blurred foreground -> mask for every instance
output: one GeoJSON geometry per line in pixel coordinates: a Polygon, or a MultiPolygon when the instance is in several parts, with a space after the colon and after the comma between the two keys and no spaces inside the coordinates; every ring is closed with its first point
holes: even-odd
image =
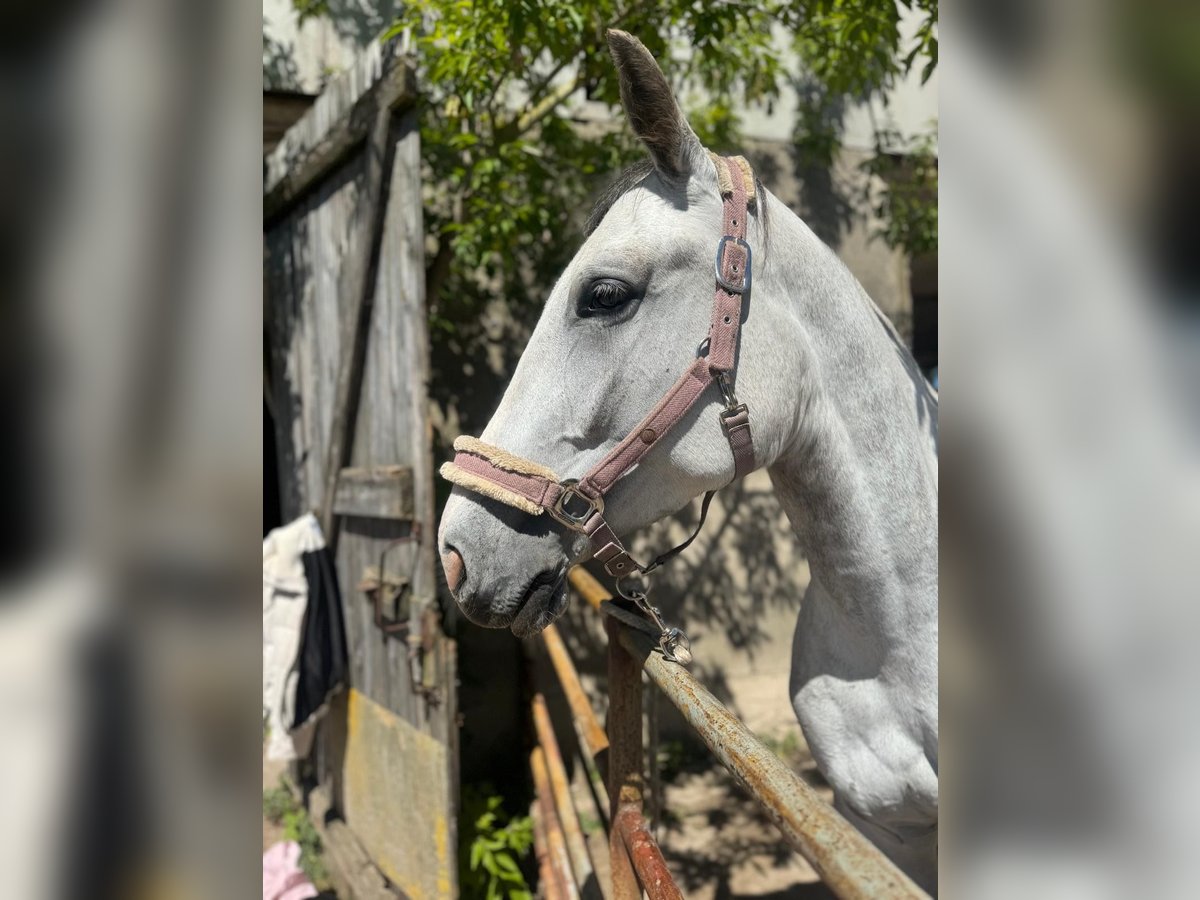
{"type": "Polygon", "coordinates": [[[1200,784],[1193,758],[1200,732],[1196,647],[1199,590],[1192,558],[1200,544],[1200,392],[1200,266],[1193,220],[1197,190],[1196,56],[1200,46],[1195,9],[1186,21],[1167,17],[1163,5],[1029,4],[946,14],[943,45],[952,49],[943,67],[940,222],[944,468],[942,539],[943,890],[947,896],[1196,896],[1199,878],[1193,859],[1200,784]]]}
{"type": "MultiPolygon", "coordinates": [[[[261,526],[261,401],[260,61],[252,7],[134,1],[48,7],[8,29],[0,86],[6,129],[0,141],[5,340],[5,602],[0,608],[0,719],[5,735],[0,780],[0,892],[7,896],[242,896],[255,877],[261,711],[257,706],[259,627],[253,601],[261,526]]],[[[947,896],[1196,896],[1199,716],[1195,554],[1200,544],[1200,303],[1196,225],[1200,19],[1192,9],[1084,3],[953,8],[944,19],[940,147],[944,462],[944,889],[947,896]]]]}

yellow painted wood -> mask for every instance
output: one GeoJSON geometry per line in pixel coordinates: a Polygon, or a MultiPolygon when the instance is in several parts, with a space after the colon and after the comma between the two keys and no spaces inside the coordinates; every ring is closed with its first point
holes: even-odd
{"type": "Polygon", "coordinates": [[[345,819],[383,874],[414,900],[452,898],[455,894],[454,835],[451,817],[448,748],[352,688],[348,700],[346,748],[344,764],[343,799],[345,819]]]}

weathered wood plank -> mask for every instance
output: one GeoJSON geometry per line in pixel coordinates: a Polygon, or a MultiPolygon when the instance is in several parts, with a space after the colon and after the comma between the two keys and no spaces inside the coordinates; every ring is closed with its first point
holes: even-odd
{"type": "Polygon", "coordinates": [[[376,867],[352,830],[343,820],[334,819],[326,823],[317,826],[329,864],[330,874],[339,898],[350,900],[396,900],[403,896],[390,888],[386,879],[376,867]]]}
{"type": "MultiPolygon", "coordinates": [[[[267,162],[266,188],[297,192],[265,225],[271,379],[284,481],[292,484],[285,507],[288,516],[321,506],[328,497],[341,510],[363,509],[367,498],[337,500],[343,479],[328,480],[331,449],[344,460],[334,475],[347,468],[406,467],[412,488],[402,519],[354,514],[341,519],[342,540],[334,546],[351,658],[351,683],[359,704],[372,704],[386,725],[351,753],[357,762],[342,762],[350,737],[339,744],[331,729],[322,745],[342,812],[373,860],[415,885],[431,871],[427,855],[430,836],[442,834],[451,881],[454,876],[454,761],[457,751],[454,644],[439,633],[421,655],[424,671],[411,672],[406,641],[383,635],[373,624],[373,606],[357,585],[367,567],[378,567],[385,548],[387,569],[413,575],[412,634],[421,635],[421,613],[436,597],[433,503],[434,475],[427,404],[428,360],[418,119],[412,107],[390,116],[384,145],[393,160],[382,168],[378,190],[371,184],[374,161],[363,139],[324,168],[306,188],[295,174],[283,189],[287,167],[302,158],[317,159],[331,131],[347,123],[384,70],[384,55],[372,49],[365,63],[335,80],[267,162]],[[333,445],[337,419],[345,408],[342,375],[364,334],[356,414],[342,418],[345,440],[340,452],[333,445]],[[371,803],[378,801],[398,811],[410,775],[397,776],[419,763],[437,776],[412,775],[426,792],[419,806],[409,800],[397,825],[372,820],[371,803]],[[439,688],[440,705],[430,705],[415,689],[429,672],[439,688]],[[390,542],[408,533],[411,520],[422,524],[425,541],[389,547],[390,542]],[[373,215],[383,230],[363,223],[371,195],[379,202],[373,215]],[[397,849],[405,842],[416,842],[417,850],[397,849]],[[383,796],[370,798],[364,784],[383,796]],[[356,268],[365,254],[367,269],[356,268]]],[[[377,113],[373,140],[384,130],[377,113]]]]}
{"type": "Polygon", "coordinates": [[[411,523],[395,520],[360,517],[349,517],[343,520],[343,538],[337,550],[339,580],[343,585],[343,605],[352,646],[351,675],[354,686],[376,702],[411,720],[414,701],[411,690],[404,635],[388,637],[375,626],[373,602],[357,585],[367,569],[378,569],[383,551],[388,550],[385,565],[389,571],[408,574],[414,546],[410,544],[388,547],[395,540],[408,534],[411,523]]]}
{"type": "MultiPolygon", "coordinates": [[[[267,231],[271,302],[269,314],[276,407],[286,420],[277,423],[278,445],[288,469],[285,510],[290,517],[320,506],[327,491],[324,481],[337,400],[338,373],[346,363],[355,301],[341,286],[348,280],[347,267],[371,241],[358,219],[369,185],[362,153],[336,168],[285,217],[267,231]]],[[[349,448],[351,465],[362,467],[393,463],[412,467],[413,514],[425,529],[413,585],[413,629],[419,631],[420,608],[436,599],[436,559],[433,532],[433,468],[427,408],[428,357],[425,303],[419,131],[415,109],[393,119],[389,134],[393,161],[385,192],[383,238],[378,248],[369,321],[358,414],[349,448]]],[[[335,546],[345,606],[354,685],[421,728],[447,735],[454,729],[412,692],[406,648],[401,641],[383,639],[373,624],[370,605],[356,586],[366,566],[376,566],[385,542],[399,536],[394,529],[372,529],[361,521],[353,528],[355,545],[345,556],[335,546]]],[[[339,113],[339,107],[323,101],[315,110],[317,128],[339,113]]],[[[356,87],[352,85],[341,93],[342,103],[353,103],[356,87]]],[[[408,572],[411,549],[405,547],[398,562],[408,572]]],[[[442,671],[438,683],[452,683],[453,673],[442,671]]]]}
{"type": "MultiPolygon", "coordinates": [[[[410,427],[402,432],[410,447],[417,516],[432,530],[435,519],[435,482],[437,475],[433,457],[432,425],[429,416],[430,351],[425,288],[423,207],[421,201],[421,159],[418,117],[414,109],[402,117],[404,133],[396,148],[392,179],[394,227],[388,231],[395,265],[390,265],[385,290],[393,291],[403,316],[408,370],[406,378],[397,374],[393,386],[406,396],[410,427]]],[[[431,602],[437,597],[437,564],[435,541],[426,539],[421,545],[420,581],[414,586],[415,595],[431,602]]]]}
{"type": "Polygon", "coordinates": [[[411,466],[390,465],[382,466],[343,468],[338,475],[333,504],[334,513],[341,516],[350,515],[375,518],[411,521],[414,517],[413,473],[411,466]]]}
{"type": "Polygon", "coordinates": [[[456,870],[454,866],[455,828],[447,807],[449,767],[446,746],[417,730],[408,722],[353,690],[349,694],[345,766],[344,799],[346,820],[386,877],[413,899],[455,897],[456,870]]]}
{"type": "MultiPolygon", "coordinates": [[[[350,900],[395,900],[402,895],[392,889],[383,875],[374,864],[354,833],[344,820],[329,817],[336,807],[333,778],[311,790],[307,799],[309,815],[321,839],[330,877],[339,898],[350,900]]],[[[345,733],[342,733],[338,756],[339,772],[343,758],[345,733]]],[[[344,716],[348,699],[345,695],[339,695],[344,727],[344,716]]]]}
{"type": "Polygon", "coordinates": [[[292,205],[368,138],[380,110],[400,110],[412,105],[417,99],[415,65],[411,59],[398,57],[386,48],[374,47],[350,73],[334,81],[309,110],[289,131],[266,159],[263,208],[264,223],[270,225],[287,212],[292,205]]]}
{"type": "MultiPolygon", "coordinates": [[[[415,202],[421,191],[419,125],[415,110],[400,116],[394,126],[395,141],[381,249],[375,284],[375,300],[362,385],[361,408],[353,441],[353,466],[394,463],[412,466],[416,517],[425,530],[414,575],[411,625],[414,635],[420,631],[420,609],[436,597],[432,491],[433,470],[427,407],[427,352],[423,349],[427,334],[424,294],[424,254],[421,206],[415,202]]],[[[370,696],[425,730],[431,726],[426,701],[412,693],[407,649],[402,641],[391,640],[380,648],[382,659],[377,659],[373,648],[368,666],[378,665],[389,672],[386,697],[372,691],[370,696]]],[[[405,548],[396,563],[409,572],[412,548],[405,548]]],[[[372,678],[372,685],[381,686],[383,678],[372,678]]],[[[444,715],[439,709],[432,718],[444,715]]]]}
{"type": "Polygon", "coordinates": [[[391,137],[392,114],[389,106],[375,111],[376,120],[366,147],[365,174],[360,206],[354,217],[355,230],[364,238],[354,253],[345,260],[339,276],[339,296],[347,300],[350,308],[343,314],[345,343],[337,374],[333,411],[333,418],[326,454],[321,523],[330,547],[336,547],[338,538],[337,521],[332,509],[339,471],[349,464],[360,397],[375,290],[371,280],[377,260],[387,207],[386,179],[391,167],[393,143],[391,137]]]}

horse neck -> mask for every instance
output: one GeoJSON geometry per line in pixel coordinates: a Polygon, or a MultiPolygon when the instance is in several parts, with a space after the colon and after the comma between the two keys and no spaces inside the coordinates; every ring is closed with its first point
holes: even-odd
{"type": "Polygon", "coordinates": [[[769,265],[774,268],[769,289],[786,300],[790,323],[803,349],[803,361],[795,377],[795,420],[770,471],[779,499],[808,555],[811,570],[836,618],[874,638],[881,651],[924,638],[936,624],[937,584],[937,399],[890,326],[850,273],[798,218],[776,201],[771,210],[774,248],[769,265]]]}

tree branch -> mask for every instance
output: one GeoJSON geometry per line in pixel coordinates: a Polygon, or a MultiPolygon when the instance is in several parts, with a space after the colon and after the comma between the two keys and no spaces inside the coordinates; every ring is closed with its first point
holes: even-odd
{"type": "Polygon", "coordinates": [[[527,132],[552,112],[562,102],[578,89],[582,83],[581,77],[577,74],[568,81],[551,90],[547,95],[536,102],[516,117],[498,129],[496,135],[498,144],[507,143],[527,132]]]}

